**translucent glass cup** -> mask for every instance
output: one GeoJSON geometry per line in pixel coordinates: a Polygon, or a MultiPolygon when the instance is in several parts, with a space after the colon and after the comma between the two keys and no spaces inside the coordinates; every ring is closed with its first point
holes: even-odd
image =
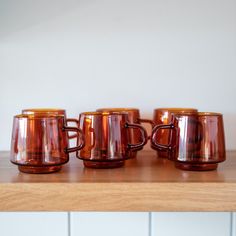
{"type": "Polygon", "coordinates": [[[65,117],[62,115],[34,116],[36,115],[18,115],[14,117],[12,134],[11,149],[11,162],[17,165],[19,170],[26,173],[49,173],[59,171],[63,165],[69,161],[69,153],[80,150],[84,145],[84,138],[80,129],[76,127],[68,127],[65,123],[65,117]],[[80,136],[81,143],[75,147],[69,148],[69,143],[68,132],[76,132],[76,136],[80,136]]]}
{"type": "Polygon", "coordinates": [[[129,122],[129,116],[127,113],[117,112],[86,112],[80,114],[79,119],[79,128],[83,131],[85,140],[85,145],[81,150],[77,152],[77,157],[83,160],[86,167],[99,168],[110,168],[119,167],[124,165],[124,161],[131,158],[130,152],[134,150],[138,150],[146,144],[147,140],[147,132],[141,125],[129,122]],[[142,138],[136,144],[132,143],[132,129],[138,129],[142,138]]]}
{"type": "Polygon", "coordinates": [[[205,112],[201,112],[194,114],[186,114],[176,113],[170,125],[158,125],[154,127],[152,134],[152,145],[156,148],[163,151],[168,151],[169,155],[169,158],[175,162],[175,166],[180,169],[201,171],[208,170],[214,170],[218,167],[218,163],[225,161],[226,157],[223,119],[223,115],[219,113],[205,112]],[[156,137],[158,132],[166,128],[170,133],[168,143],[168,145],[163,145],[158,143],[156,137]]]}

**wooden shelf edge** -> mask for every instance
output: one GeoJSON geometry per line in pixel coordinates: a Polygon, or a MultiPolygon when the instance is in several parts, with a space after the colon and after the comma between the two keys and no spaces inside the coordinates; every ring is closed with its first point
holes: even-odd
{"type": "Polygon", "coordinates": [[[170,183],[5,183],[0,185],[0,211],[236,211],[236,183],[196,183],[190,182],[175,183],[170,183]]]}

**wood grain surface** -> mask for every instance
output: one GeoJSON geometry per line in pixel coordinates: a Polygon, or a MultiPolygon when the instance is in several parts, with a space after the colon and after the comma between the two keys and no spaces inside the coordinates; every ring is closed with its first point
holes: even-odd
{"type": "Polygon", "coordinates": [[[167,160],[157,159],[156,155],[154,151],[141,151],[136,159],[126,161],[125,167],[114,169],[89,169],[83,167],[83,162],[72,156],[69,163],[65,165],[61,171],[53,174],[25,174],[18,171],[17,167],[9,162],[9,152],[0,152],[0,211],[236,211],[236,151],[231,151],[227,152],[227,161],[219,165],[218,170],[206,172],[196,172],[179,170],[174,167],[173,163],[167,160]]]}

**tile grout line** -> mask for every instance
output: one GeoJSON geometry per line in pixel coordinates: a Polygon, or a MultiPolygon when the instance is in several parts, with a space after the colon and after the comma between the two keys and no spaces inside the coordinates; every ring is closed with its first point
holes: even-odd
{"type": "Polygon", "coordinates": [[[148,236],[152,236],[152,212],[149,212],[149,219],[148,232],[148,236]]]}
{"type": "Polygon", "coordinates": [[[68,231],[68,236],[71,236],[71,214],[72,213],[68,212],[68,227],[67,225],[68,230],[67,233],[68,231]]]}
{"type": "Polygon", "coordinates": [[[233,212],[230,212],[230,236],[234,236],[235,232],[234,221],[234,216],[233,212]]]}

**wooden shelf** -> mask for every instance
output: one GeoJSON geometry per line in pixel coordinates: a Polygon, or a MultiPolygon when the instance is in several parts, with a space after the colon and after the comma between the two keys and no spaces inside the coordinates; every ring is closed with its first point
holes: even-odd
{"type": "Polygon", "coordinates": [[[236,151],[227,152],[227,161],[219,165],[218,171],[202,172],[195,172],[178,170],[174,167],[173,163],[167,160],[157,159],[155,151],[141,151],[136,159],[127,161],[125,167],[114,169],[88,169],[83,167],[83,163],[74,156],[71,156],[69,163],[65,165],[61,171],[53,174],[36,175],[20,173],[15,165],[9,162],[9,152],[0,152],[0,211],[236,211],[236,151]]]}

